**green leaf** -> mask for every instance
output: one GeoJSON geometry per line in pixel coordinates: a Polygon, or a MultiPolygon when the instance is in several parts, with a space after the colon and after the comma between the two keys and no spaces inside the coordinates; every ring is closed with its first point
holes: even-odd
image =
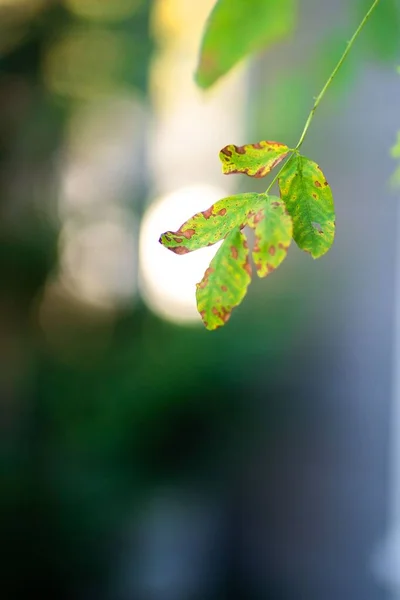
{"type": "Polygon", "coordinates": [[[255,244],[252,255],[257,271],[259,277],[264,277],[275,270],[282,262],[286,257],[292,238],[292,220],[288,212],[284,203],[278,198],[270,195],[266,204],[255,216],[250,219],[249,226],[255,228],[255,244]]]}
{"type": "Polygon", "coordinates": [[[335,232],[335,216],[333,198],[331,189],[318,165],[306,157],[295,155],[285,166],[279,181],[281,196],[293,221],[293,237],[298,246],[303,250],[309,252],[314,258],[318,258],[327,252],[333,243],[335,232]]]}
{"type": "Polygon", "coordinates": [[[211,262],[201,282],[197,284],[196,296],[198,310],[207,329],[213,330],[224,325],[230,317],[233,308],[240,304],[246,293],[251,280],[251,267],[249,261],[249,252],[246,236],[237,229],[229,234],[211,262]]]}
{"type": "Polygon", "coordinates": [[[279,41],[291,32],[295,26],[297,14],[297,0],[218,0],[208,20],[203,37],[199,63],[196,74],[196,81],[200,87],[207,88],[214,84],[219,78],[227,73],[231,68],[248,55],[265,48],[279,41]]]}
{"type": "Polygon", "coordinates": [[[196,214],[183,224],[176,232],[168,231],[162,234],[159,241],[164,246],[177,254],[185,254],[203,247],[212,245],[226,237],[231,230],[238,227],[243,228],[251,215],[258,211],[261,202],[265,202],[266,198],[265,194],[245,193],[222,199],[214,204],[208,209],[196,214]]]}
{"type": "Polygon", "coordinates": [[[222,163],[223,174],[236,174],[241,173],[252,177],[259,178],[264,177],[287,156],[290,149],[282,143],[270,141],[263,141],[256,143],[242,146],[228,145],[221,150],[219,156],[222,163]]]}

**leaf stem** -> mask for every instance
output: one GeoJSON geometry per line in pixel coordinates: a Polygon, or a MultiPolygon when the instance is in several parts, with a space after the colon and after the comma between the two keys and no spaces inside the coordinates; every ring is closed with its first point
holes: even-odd
{"type": "Polygon", "coordinates": [[[276,182],[279,178],[282,172],[293,158],[293,157],[297,152],[298,151],[293,149],[292,151],[291,149],[289,156],[282,166],[278,171],[270,183],[266,191],[265,192],[266,195],[268,195],[271,189],[276,182]]]}
{"type": "Polygon", "coordinates": [[[348,43],[346,48],[343,54],[317,98],[306,122],[305,126],[295,150],[299,150],[303,143],[313,119],[316,111],[326,92],[345,61],[354,43],[361,32],[380,1],[381,0],[374,0],[372,5],[364,17],[361,23],[348,43]]]}
{"type": "Polygon", "coordinates": [[[282,172],[298,152],[305,139],[313,119],[316,111],[326,92],[345,61],[354,43],[364,27],[380,0],[374,0],[372,5],[364,17],[357,29],[348,43],[344,52],[336,66],[318,96],[316,97],[314,105],[308,117],[299,141],[294,149],[291,149],[287,159],[272,180],[264,194],[268,194],[273,186],[279,178],[282,172]]]}

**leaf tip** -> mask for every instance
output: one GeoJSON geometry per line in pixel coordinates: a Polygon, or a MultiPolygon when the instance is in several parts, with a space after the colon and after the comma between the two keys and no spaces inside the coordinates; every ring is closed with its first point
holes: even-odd
{"type": "Polygon", "coordinates": [[[208,81],[206,77],[204,75],[201,70],[200,65],[199,65],[195,72],[194,77],[194,81],[198,88],[202,89],[203,90],[207,90],[210,86],[211,85],[208,81]]]}
{"type": "Polygon", "coordinates": [[[216,83],[220,76],[217,64],[215,58],[214,53],[208,52],[202,49],[200,55],[199,61],[194,75],[194,79],[198,87],[204,90],[209,88],[216,83]]]}

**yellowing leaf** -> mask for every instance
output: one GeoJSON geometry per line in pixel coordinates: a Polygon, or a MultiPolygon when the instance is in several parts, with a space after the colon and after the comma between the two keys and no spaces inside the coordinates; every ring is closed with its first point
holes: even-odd
{"type": "Polygon", "coordinates": [[[230,317],[233,308],[239,305],[244,297],[251,279],[251,267],[249,261],[249,252],[246,237],[242,232],[237,229],[229,234],[211,262],[201,282],[197,284],[196,296],[198,310],[207,329],[213,330],[224,325],[230,317]]]}
{"type": "Polygon", "coordinates": [[[292,220],[283,202],[278,198],[270,195],[266,204],[249,222],[249,226],[255,228],[255,244],[252,255],[257,271],[259,277],[264,277],[275,270],[286,257],[292,238],[292,220]]]}
{"type": "Polygon", "coordinates": [[[327,252],[333,243],[335,232],[335,216],[332,192],[322,172],[317,164],[309,159],[302,156],[296,155],[285,166],[279,181],[281,196],[293,221],[293,237],[298,246],[303,250],[309,252],[314,258],[318,258],[327,252]]]}
{"type": "Polygon", "coordinates": [[[296,22],[297,14],[297,0],[218,0],[208,20],[203,37],[199,63],[196,75],[197,84],[204,88],[208,88],[224,75],[235,65],[249,54],[264,49],[282,39],[292,31],[296,22]]]}
{"type": "Polygon", "coordinates": [[[266,141],[242,146],[230,145],[223,148],[219,154],[224,174],[233,174],[242,173],[255,178],[260,178],[265,176],[288,155],[289,149],[286,145],[278,142],[266,141]]]}
{"type": "Polygon", "coordinates": [[[193,216],[187,221],[175,232],[169,231],[160,236],[160,243],[177,254],[185,254],[203,247],[212,245],[224,238],[233,228],[243,228],[247,223],[249,217],[257,212],[261,203],[266,201],[266,196],[262,194],[246,193],[225,198],[215,203],[208,209],[193,216]]]}

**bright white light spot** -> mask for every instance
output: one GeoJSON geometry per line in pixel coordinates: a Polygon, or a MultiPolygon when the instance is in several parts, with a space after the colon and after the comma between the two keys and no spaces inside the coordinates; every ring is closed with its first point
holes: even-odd
{"type": "Polygon", "coordinates": [[[75,109],[69,121],[65,147],[62,157],[62,190],[59,201],[59,213],[61,219],[78,215],[83,215],[109,207],[110,203],[123,205],[133,193],[143,185],[143,137],[147,119],[144,107],[134,95],[125,94],[117,97],[107,97],[80,105],[75,109]]]}
{"type": "Polygon", "coordinates": [[[81,300],[99,307],[110,308],[126,305],[130,303],[136,291],[137,271],[137,261],[135,245],[135,225],[128,213],[110,215],[109,219],[77,225],[70,222],[63,228],[60,239],[60,276],[63,283],[75,296],[81,300]]]}
{"type": "Polygon", "coordinates": [[[161,233],[168,230],[177,230],[180,225],[194,214],[207,208],[213,203],[227,195],[225,191],[214,187],[199,184],[178,190],[161,198],[152,204],[145,215],[141,228],[139,257],[140,265],[140,285],[145,299],[154,312],[169,320],[183,323],[201,321],[196,308],[195,286],[202,278],[206,269],[221,243],[180,256],[164,248],[158,241],[161,233]]]}

